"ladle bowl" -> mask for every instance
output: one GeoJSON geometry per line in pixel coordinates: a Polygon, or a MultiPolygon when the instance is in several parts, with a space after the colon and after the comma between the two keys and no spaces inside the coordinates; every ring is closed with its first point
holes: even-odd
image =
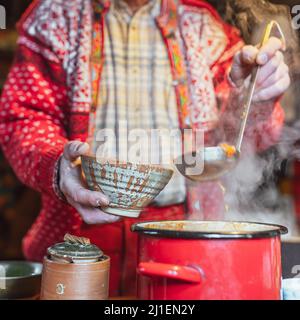
{"type": "MultiPolygon", "coordinates": [[[[234,168],[237,164],[240,154],[238,151],[233,156],[229,157],[221,146],[217,146],[215,147],[207,147],[202,150],[199,155],[198,159],[202,159],[202,170],[196,173],[192,169],[194,165],[188,165],[185,161],[175,161],[176,168],[182,175],[189,179],[193,181],[210,181],[218,179],[224,175],[228,171],[234,168]]],[[[183,157],[183,160],[188,156],[193,156],[190,154],[183,157]]]]}

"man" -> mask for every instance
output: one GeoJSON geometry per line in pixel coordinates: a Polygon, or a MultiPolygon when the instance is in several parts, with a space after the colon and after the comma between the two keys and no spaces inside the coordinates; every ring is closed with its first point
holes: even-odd
{"type": "MultiPolygon", "coordinates": [[[[19,23],[19,45],[16,59],[6,83],[1,101],[0,137],[2,148],[18,176],[24,183],[41,192],[43,204],[40,215],[24,239],[23,246],[25,255],[28,259],[41,260],[48,246],[61,240],[66,232],[88,237],[111,257],[111,295],[134,291],[136,236],[129,231],[133,220],[119,218],[103,213],[99,207],[108,205],[109,199],[101,193],[87,190],[81,179],[79,167],[72,164],[77,157],[88,152],[90,146],[86,144],[88,125],[91,133],[106,128],[113,128],[117,133],[118,121],[126,120],[129,128],[198,128],[205,131],[207,143],[216,144],[216,133],[220,123],[234,125],[234,121],[226,121],[225,114],[237,114],[236,104],[231,105],[229,109],[224,109],[231,90],[238,93],[242,91],[252,69],[257,64],[261,65],[247,136],[259,150],[266,148],[278,139],[283,119],[283,112],[277,101],[290,84],[288,69],[283,60],[281,40],[273,38],[259,50],[252,46],[243,46],[236,30],[223,23],[215,12],[206,2],[198,0],[183,0],[180,6],[173,0],[114,0],[110,2],[99,0],[92,1],[80,0],[35,1],[19,23]],[[262,132],[268,139],[262,139],[262,132]]],[[[176,173],[167,187],[143,213],[140,219],[179,219],[201,210],[208,217],[216,217],[221,209],[221,190],[213,183],[186,186],[184,179],[176,173]]]]}

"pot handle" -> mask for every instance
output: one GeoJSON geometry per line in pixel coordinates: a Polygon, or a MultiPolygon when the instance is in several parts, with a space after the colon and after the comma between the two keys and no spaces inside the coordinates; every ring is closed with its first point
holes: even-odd
{"type": "Polygon", "coordinates": [[[153,262],[140,262],[137,268],[138,273],[144,276],[155,277],[159,277],[178,280],[193,283],[200,283],[202,279],[201,271],[193,267],[187,266],[182,266],[170,264],[161,263],[153,262]]]}

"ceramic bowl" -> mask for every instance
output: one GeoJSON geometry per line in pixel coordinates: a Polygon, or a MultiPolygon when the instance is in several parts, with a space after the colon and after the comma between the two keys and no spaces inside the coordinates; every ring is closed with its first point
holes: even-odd
{"type": "Polygon", "coordinates": [[[40,292],[42,269],[42,264],[38,263],[23,261],[0,261],[0,299],[36,299],[40,292]]]}
{"type": "Polygon", "coordinates": [[[105,160],[97,161],[95,157],[86,155],[81,157],[81,161],[84,174],[87,184],[90,190],[101,191],[110,198],[110,205],[100,209],[106,213],[130,217],[138,217],[143,209],[160,193],[170,180],[173,173],[173,169],[155,165],[148,165],[128,163],[122,163],[118,161],[113,161],[105,160]]]}

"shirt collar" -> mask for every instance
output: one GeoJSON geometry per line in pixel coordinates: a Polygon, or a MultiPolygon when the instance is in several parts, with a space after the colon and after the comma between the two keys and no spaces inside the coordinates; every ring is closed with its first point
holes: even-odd
{"type": "MultiPolygon", "coordinates": [[[[178,4],[182,1],[178,0],[160,0],[161,2],[160,8],[160,12],[156,18],[157,22],[158,22],[159,26],[165,30],[166,36],[168,36],[168,34],[173,34],[174,31],[177,18],[177,8],[178,4]]],[[[111,2],[111,0],[92,0],[93,2],[94,10],[99,13],[103,11],[107,11],[109,9],[111,2]]]]}
{"type": "MultiPolygon", "coordinates": [[[[140,8],[138,12],[143,13],[148,13],[155,18],[159,16],[161,11],[161,0],[149,0],[144,6],[140,8]]],[[[123,0],[111,0],[111,9],[119,12],[124,13],[130,16],[134,16],[130,8],[127,3],[123,0]]]]}

